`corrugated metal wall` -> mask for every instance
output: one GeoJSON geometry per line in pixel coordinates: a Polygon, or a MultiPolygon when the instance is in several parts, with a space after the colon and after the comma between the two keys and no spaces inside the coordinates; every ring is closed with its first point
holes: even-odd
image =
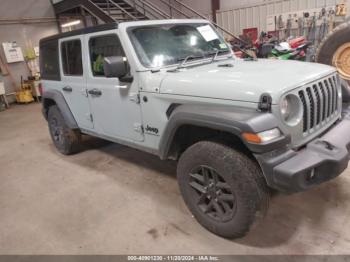
{"type": "Polygon", "coordinates": [[[274,1],[276,2],[258,4],[253,6],[245,7],[240,8],[227,11],[219,11],[217,14],[217,18],[218,24],[227,29],[231,32],[237,35],[242,34],[242,29],[256,27],[261,31],[266,31],[267,23],[267,16],[272,15],[285,13],[303,10],[308,9],[321,8],[331,6],[335,6],[336,4],[343,3],[343,0],[285,0],[283,1],[274,1]]]}

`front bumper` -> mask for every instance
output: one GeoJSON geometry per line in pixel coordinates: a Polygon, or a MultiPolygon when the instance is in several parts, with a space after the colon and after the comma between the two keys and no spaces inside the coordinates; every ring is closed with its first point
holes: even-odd
{"type": "Polygon", "coordinates": [[[298,151],[285,148],[276,150],[265,154],[256,155],[257,160],[261,166],[269,186],[275,189],[289,193],[303,191],[322,183],[330,180],[340,175],[348,166],[350,152],[350,114],[347,114],[342,120],[337,123],[325,134],[306,145],[306,147],[298,151]]]}

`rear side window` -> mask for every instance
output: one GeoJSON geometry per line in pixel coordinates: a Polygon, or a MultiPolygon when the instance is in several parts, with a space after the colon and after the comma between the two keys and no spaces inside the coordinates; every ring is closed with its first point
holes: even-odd
{"type": "Polygon", "coordinates": [[[125,56],[124,52],[119,39],[117,35],[107,35],[91,38],[89,42],[90,58],[92,72],[94,76],[104,76],[103,63],[105,57],[114,56],[125,56]]]}
{"type": "Polygon", "coordinates": [[[81,41],[79,40],[71,40],[73,41],[62,42],[61,47],[61,51],[62,61],[63,71],[64,75],[75,76],[81,76],[83,75],[82,54],[81,41]]]}
{"type": "Polygon", "coordinates": [[[58,45],[58,41],[56,38],[55,40],[51,40],[40,43],[40,66],[41,78],[44,80],[54,80],[59,81],[60,79],[59,62],[58,45]]]}

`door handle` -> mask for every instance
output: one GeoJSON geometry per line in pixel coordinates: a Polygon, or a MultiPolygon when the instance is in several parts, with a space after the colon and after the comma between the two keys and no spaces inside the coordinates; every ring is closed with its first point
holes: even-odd
{"type": "Polygon", "coordinates": [[[98,89],[92,89],[88,91],[89,94],[95,96],[101,96],[102,95],[102,91],[98,89]]]}
{"type": "Polygon", "coordinates": [[[63,91],[68,92],[72,92],[73,90],[71,87],[67,86],[66,86],[62,88],[63,91]]]}

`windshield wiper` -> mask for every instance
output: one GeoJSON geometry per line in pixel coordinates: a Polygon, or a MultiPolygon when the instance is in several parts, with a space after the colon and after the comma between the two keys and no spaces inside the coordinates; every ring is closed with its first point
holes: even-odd
{"type": "Polygon", "coordinates": [[[193,56],[195,55],[190,55],[186,57],[182,58],[180,58],[177,60],[178,62],[182,61],[182,63],[178,66],[178,70],[180,68],[183,68],[186,63],[190,60],[198,59],[213,56],[212,61],[210,62],[214,62],[217,58],[219,54],[228,53],[230,52],[227,50],[215,50],[215,51],[204,53],[206,54],[201,55],[193,56]]]}
{"type": "Polygon", "coordinates": [[[217,58],[219,54],[228,53],[229,53],[229,50],[217,50],[213,52],[209,52],[205,55],[209,56],[213,56],[212,60],[211,61],[212,64],[215,60],[216,61],[217,58]]]}
{"type": "Polygon", "coordinates": [[[185,68],[185,64],[190,60],[198,59],[203,58],[205,58],[205,56],[198,56],[190,55],[182,58],[178,58],[177,61],[182,63],[180,64],[174,69],[169,70],[166,72],[175,72],[179,70],[180,69],[185,68]]]}
{"type": "Polygon", "coordinates": [[[206,54],[200,55],[191,55],[181,58],[177,59],[178,62],[181,62],[181,64],[177,66],[177,68],[172,70],[168,70],[169,72],[172,71],[176,71],[180,69],[185,68],[185,64],[190,60],[193,60],[203,58],[203,59],[208,58],[211,56],[213,56],[211,63],[213,63],[217,58],[219,54],[225,53],[229,53],[229,50],[215,50],[215,51],[204,53],[206,54]]]}
{"type": "Polygon", "coordinates": [[[179,62],[183,61],[182,62],[177,68],[177,69],[184,68],[184,65],[190,60],[198,59],[203,58],[205,58],[204,54],[203,56],[199,56],[189,55],[189,56],[182,58],[177,59],[178,63],[179,62]]]}

